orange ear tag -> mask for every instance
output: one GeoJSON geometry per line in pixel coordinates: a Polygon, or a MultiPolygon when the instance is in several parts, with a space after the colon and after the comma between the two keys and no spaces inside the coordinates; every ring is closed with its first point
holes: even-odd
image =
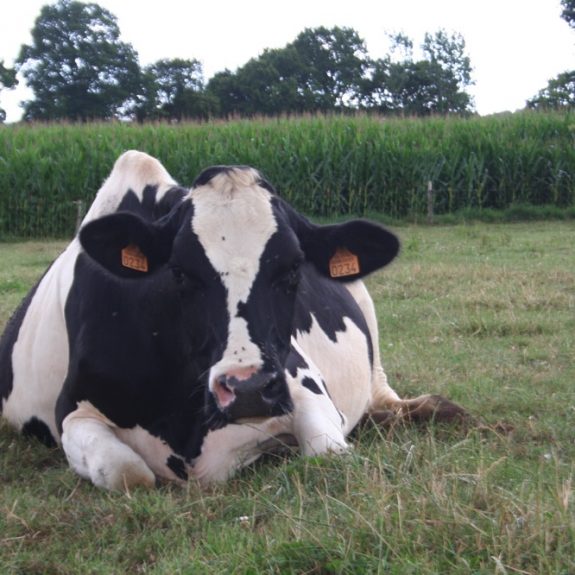
{"type": "Polygon", "coordinates": [[[137,245],[131,244],[122,249],[121,256],[122,265],[127,268],[141,272],[148,272],[148,261],[137,245]]]}
{"type": "Polygon", "coordinates": [[[359,257],[354,254],[345,248],[338,248],[337,250],[330,260],[329,264],[330,272],[330,276],[333,278],[343,277],[355,275],[360,273],[359,257]]]}

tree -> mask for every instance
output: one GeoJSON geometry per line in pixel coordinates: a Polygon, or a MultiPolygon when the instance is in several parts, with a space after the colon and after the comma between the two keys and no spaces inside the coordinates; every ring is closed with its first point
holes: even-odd
{"type": "Polygon", "coordinates": [[[306,107],[311,107],[315,110],[326,111],[337,109],[353,108],[359,105],[365,75],[371,64],[364,41],[354,29],[335,27],[331,29],[321,27],[313,29],[305,29],[290,46],[296,51],[300,62],[305,63],[297,75],[298,90],[306,102],[306,107]]]}
{"type": "Polygon", "coordinates": [[[550,80],[546,88],[542,90],[533,98],[527,101],[527,107],[533,109],[553,109],[570,108],[575,107],[575,71],[560,73],[555,79],[550,80]]]}
{"type": "Polygon", "coordinates": [[[284,113],[302,113],[306,111],[305,101],[298,88],[298,75],[302,69],[302,64],[297,53],[291,45],[284,48],[265,50],[261,56],[251,59],[234,74],[227,70],[214,76],[208,84],[207,91],[219,101],[220,113],[225,116],[235,115],[252,116],[257,114],[270,115],[278,115],[284,113]]]}
{"type": "Polygon", "coordinates": [[[202,66],[198,60],[174,59],[162,59],[144,69],[143,76],[143,95],[137,110],[137,119],[170,119],[181,120],[187,118],[207,118],[213,113],[215,106],[212,99],[205,93],[202,66]]]}
{"type": "MultiPolygon", "coordinates": [[[[575,105],[575,71],[568,71],[560,74],[554,79],[549,80],[548,85],[543,89],[534,97],[527,101],[527,107],[533,109],[550,109],[573,108],[575,105]]],[[[575,0],[562,0],[563,10],[561,16],[573,28],[575,28],[575,0]]]]}
{"type": "MultiPolygon", "coordinates": [[[[4,61],[0,59],[0,91],[4,88],[11,88],[17,85],[16,70],[7,68],[4,65],[4,61]]],[[[3,123],[5,121],[6,115],[5,111],[0,107],[0,123],[3,123]]]]}
{"type": "Polygon", "coordinates": [[[208,84],[207,89],[219,101],[221,114],[226,116],[235,114],[250,116],[258,114],[271,115],[340,110],[358,107],[362,78],[369,62],[364,42],[353,29],[336,27],[331,29],[321,27],[302,31],[294,41],[283,48],[264,51],[262,55],[252,59],[234,73],[227,70],[214,76],[208,84]]]}
{"type": "Polygon", "coordinates": [[[240,113],[243,105],[243,97],[237,75],[226,68],[224,71],[216,73],[209,81],[206,88],[207,92],[212,95],[217,103],[217,115],[225,117],[240,113]]]}
{"type": "Polygon", "coordinates": [[[472,83],[470,58],[465,54],[465,43],[463,37],[458,34],[449,35],[442,29],[433,35],[427,33],[422,46],[423,58],[415,61],[413,54],[413,42],[402,34],[391,37],[392,41],[391,54],[372,63],[370,76],[364,83],[364,102],[366,106],[384,113],[400,113],[406,115],[417,115],[467,113],[472,109],[471,96],[464,90],[472,83]]]}
{"type": "Polygon", "coordinates": [[[119,40],[120,33],[115,16],[96,4],[86,4],[73,0],[60,0],[56,4],[43,7],[32,30],[32,45],[23,45],[17,62],[27,82],[34,93],[36,99],[24,103],[24,118],[28,120],[45,120],[68,119],[74,121],[85,121],[91,119],[106,119],[130,115],[135,102],[135,96],[140,89],[140,71],[136,52],[130,45],[119,40]]]}
{"type": "Polygon", "coordinates": [[[562,0],[561,3],[563,7],[562,16],[563,19],[566,20],[570,27],[575,28],[575,0],[562,0]]]}

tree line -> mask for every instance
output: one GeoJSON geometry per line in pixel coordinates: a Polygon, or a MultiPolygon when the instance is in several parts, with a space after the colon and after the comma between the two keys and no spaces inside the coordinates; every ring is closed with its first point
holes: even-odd
{"type": "MultiPolygon", "coordinates": [[[[115,15],[94,3],[85,4],[74,0],[60,0],[55,4],[44,6],[34,24],[31,43],[22,47],[14,67],[9,69],[0,60],[0,89],[16,86],[19,71],[34,94],[34,99],[23,102],[23,119],[29,121],[67,120],[77,122],[94,120],[127,119],[141,121],[289,115],[293,114],[367,111],[382,114],[418,116],[473,113],[473,102],[466,90],[472,83],[472,69],[462,35],[441,31],[426,34],[418,58],[411,39],[401,33],[391,37],[390,53],[379,59],[370,58],[364,41],[354,29],[343,27],[306,29],[284,48],[268,49],[233,72],[226,69],[205,81],[201,63],[195,59],[163,59],[144,67],[140,66],[137,53],[131,45],[120,40],[120,30],[115,15]]],[[[575,72],[565,72],[527,104],[532,108],[574,104],[575,72]]],[[[575,0],[563,0],[563,17],[574,26],[575,0]]],[[[0,122],[5,117],[0,109],[0,122]]]]}

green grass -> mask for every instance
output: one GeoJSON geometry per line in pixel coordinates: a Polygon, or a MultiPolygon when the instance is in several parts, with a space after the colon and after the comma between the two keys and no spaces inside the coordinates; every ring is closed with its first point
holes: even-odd
{"type": "MultiPolygon", "coordinates": [[[[184,489],[167,484],[154,491],[137,490],[127,495],[100,491],[68,470],[62,453],[23,439],[3,424],[0,433],[0,573],[15,574],[251,574],[266,573],[435,575],[441,573],[568,575],[575,573],[575,391],[575,223],[569,222],[482,224],[396,228],[403,241],[402,255],[390,268],[369,278],[381,325],[381,346],[390,382],[404,395],[432,392],[445,394],[469,408],[485,425],[469,430],[440,427],[359,430],[354,437],[355,451],[345,457],[275,458],[254,465],[223,486],[202,491],[192,482],[184,489]]],[[[3,319],[50,259],[64,244],[0,244],[0,297],[3,319]]]]}

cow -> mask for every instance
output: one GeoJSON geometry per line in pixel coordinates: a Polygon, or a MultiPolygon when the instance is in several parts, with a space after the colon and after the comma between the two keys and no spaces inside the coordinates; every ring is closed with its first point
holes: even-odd
{"type": "Polygon", "coordinates": [[[188,190],[177,183],[159,161],[142,152],[129,151],[121,155],[98,192],[76,236],[21,303],[8,324],[0,342],[0,391],[2,414],[14,427],[50,445],[61,445],[73,471],[105,489],[128,489],[136,485],[153,486],[157,480],[213,482],[224,481],[285,438],[295,441],[304,455],[345,452],[349,447],[347,436],[366,415],[402,418],[454,419],[467,416],[463,409],[441,396],[426,395],[403,400],[389,385],[380,360],[378,328],[373,302],[361,278],[389,264],[399,252],[399,241],[392,231],[360,218],[339,224],[316,225],[292,208],[257,170],[243,166],[214,166],[203,171],[188,190]]]}

